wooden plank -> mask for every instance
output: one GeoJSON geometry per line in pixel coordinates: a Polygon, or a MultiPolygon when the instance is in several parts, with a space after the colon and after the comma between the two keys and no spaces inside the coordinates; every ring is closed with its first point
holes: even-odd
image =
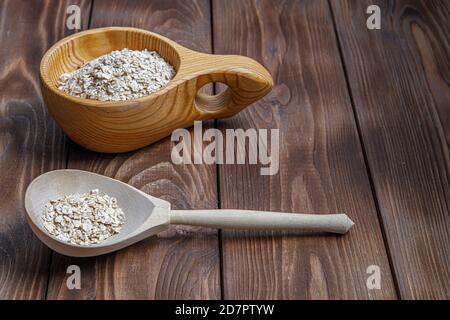
{"type": "Polygon", "coordinates": [[[440,123],[436,122],[436,129],[440,131],[439,136],[441,138],[442,150],[445,154],[445,159],[447,159],[447,173],[450,178],[450,163],[449,159],[450,141],[450,69],[449,65],[450,57],[450,43],[449,39],[450,29],[450,25],[448,17],[450,16],[450,3],[440,0],[417,3],[411,8],[418,8],[409,11],[408,19],[414,22],[411,26],[411,34],[407,35],[409,42],[412,46],[416,59],[422,66],[428,89],[432,96],[436,110],[431,113],[439,118],[440,123]]]}
{"type": "Polygon", "coordinates": [[[45,295],[49,265],[50,251],[35,237],[26,222],[23,201],[25,190],[33,178],[46,171],[66,167],[67,144],[65,136],[50,117],[41,100],[39,80],[39,66],[41,57],[51,44],[70,32],[65,27],[66,7],[70,4],[78,5],[88,12],[90,1],[61,1],[56,5],[50,1],[0,1],[0,43],[0,123],[0,183],[1,187],[0,206],[0,299],[42,299],[45,295]]]}
{"type": "MultiPolygon", "coordinates": [[[[433,98],[447,144],[450,144],[450,109],[449,107],[450,95],[449,85],[450,81],[450,70],[449,66],[450,54],[450,42],[448,36],[450,32],[450,25],[448,17],[450,16],[450,4],[446,1],[438,0],[436,1],[422,2],[414,1],[411,9],[409,9],[408,18],[411,22],[415,22],[411,26],[411,37],[408,37],[414,53],[418,60],[422,65],[428,88],[433,98]]],[[[405,6],[409,2],[404,2],[405,6]]]]}
{"type": "Polygon", "coordinates": [[[449,108],[448,65],[449,3],[445,1],[368,1],[332,1],[332,5],[343,55],[365,150],[377,197],[401,297],[407,299],[448,299],[450,295],[450,282],[448,242],[449,192],[445,166],[448,160],[443,130],[437,116],[437,109],[448,113],[449,108]],[[366,28],[366,7],[372,3],[381,7],[381,30],[370,30],[366,28]]]}
{"type": "MultiPolygon", "coordinates": [[[[219,251],[217,231],[204,229],[177,226],[164,233],[116,253],[92,259],[71,259],[55,254],[48,297],[54,299],[155,299],[177,298],[188,299],[220,299],[219,251]],[[65,284],[66,278],[65,269],[72,264],[79,265],[82,271],[82,279],[81,290],[68,290],[65,284]]],[[[170,139],[166,139],[149,147],[131,153],[112,155],[106,155],[89,152],[75,145],[71,146],[69,167],[83,169],[100,173],[122,180],[150,194],[170,201],[175,209],[204,208],[217,208],[215,166],[184,166],[172,164],[170,157],[171,145],[170,139]]],[[[211,50],[210,15],[209,2],[205,0],[187,1],[180,0],[136,1],[102,1],[96,0],[94,4],[91,27],[118,25],[134,26],[157,32],[196,50],[207,52],[211,50]]]]}
{"type": "Polygon", "coordinates": [[[275,80],[275,88],[267,98],[231,119],[218,122],[220,128],[280,128],[280,170],[276,176],[259,176],[259,165],[223,165],[219,169],[221,207],[226,208],[277,210],[289,212],[324,213],[346,212],[357,225],[345,236],[323,235],[289,235],[249,232],[223,232],[223,289],[225,299],[349,299],[364,298],[396,299],[396,294],[374,202],[349,98],[327,1],[213,1],[214,41],[216,53],[232,53],[249,55],[267,66],[275,80]],[[366,287],[367,267],[375,264],[381,268],[381,290],[370,290],[366,287]]]}

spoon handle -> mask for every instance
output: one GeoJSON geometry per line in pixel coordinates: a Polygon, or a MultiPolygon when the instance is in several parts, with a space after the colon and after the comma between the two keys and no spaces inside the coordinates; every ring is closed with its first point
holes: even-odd
{"type": "Polygon", "coordinates": [[[178,224],[228,229],[248,229],[281,230],[297,230],[302,231],[325,232],[344,234],[354,225],[353,221],[345,214],[304,214],[246,210],[222,209],[216,210],[172,210],[170,214],[170,224],[178,224]]]}

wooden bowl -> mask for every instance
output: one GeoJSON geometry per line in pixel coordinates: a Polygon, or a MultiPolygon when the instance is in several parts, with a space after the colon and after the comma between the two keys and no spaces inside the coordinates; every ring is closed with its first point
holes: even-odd
{"type": "Polygon", "coordinates": [[[195,120],[204,120],[231,116],[267,94],[273,85],[272,78],[266,69],[254,60],[243,56],[223,55],[213,55],[196,52],[183,47],[171,40],[154,33],[140,29],[124,27],[107,27],[80,32],[65,38],[53,45],[42,58],[40,69],[41,87],[43,98],[50,112],[57,122],[72,140],[88,149],[101,152],[124,152],[141,148],[169,135],[176,129],[191,126],[195,120]],[[146,49],[156,51],[167,61],[173,65],[177,73],[166,87],[148,96],[133,100],[108,102],[79,98],[65,94],[57,88],[58,79],[61,74],[73,71],[94,58],[124,48],[139,50],[146,49]],[[212,82],[225,83],[228,87],[224,92],[213,96],[197,92],[201,87],[212,82]]]}

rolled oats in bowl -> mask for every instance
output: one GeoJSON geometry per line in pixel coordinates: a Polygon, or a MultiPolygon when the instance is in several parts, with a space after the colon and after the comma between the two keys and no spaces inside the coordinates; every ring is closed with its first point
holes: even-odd
{"type": "Polygon", "coordinates": [[[99,190],[95,189],[87,193],[81,194],[71,194],[57,199],[51,200],[46,204],[41,217],[42,223],[46,231],[57,239],[71,244],[80,245],[90,245],[101,242],[114,235],[119,233],[125,221],[125,215],[121,208],[118,206],[116,198],[106,195],[100,195],[99,190]]]}
{"type": "Polygon", "coordinates": [[[64,73],[59,78],[58,89],[68,94],[76,97],[104,101],[117,101],[134,99],[146,96],[166,86],[171,79],[175,76],[175,69],[156,52],[145,50],[139,51],[125,48],[121,50],[113,51],[88,62],[78,69],[70,73],[64,73]]]}

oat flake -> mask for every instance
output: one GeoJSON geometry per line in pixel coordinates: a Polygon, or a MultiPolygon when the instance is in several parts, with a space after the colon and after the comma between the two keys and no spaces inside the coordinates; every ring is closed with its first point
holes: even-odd
{"type": "Polygon", "coordinates": [[[93,99],[103,101],[112,101],[136,99],[150,94],[163,88],[175,75],[175,71],[173,67],[160,56],[157,52],[145,50],[141,51],[130,50],[126,48],[99,57],[87,63],[79,69],[73,72],[62,74],[59,79],[59,89],[70,95],[82,98],[93,99]]]}
{"type": "Polygon", "coordinates": [[[105,195],[100,195],[98,189],[94,189],[88,193],[82,194],[73,194],[54,200],[50,200],[46,205],[41,217],[44,228],[52,235],[62,241],[78,245],[88,245],[98,243],[106,239],[115,234],[119,233],[125,220],[125,216],[121,208],[118,207],[116,198],[105,195]]]}

